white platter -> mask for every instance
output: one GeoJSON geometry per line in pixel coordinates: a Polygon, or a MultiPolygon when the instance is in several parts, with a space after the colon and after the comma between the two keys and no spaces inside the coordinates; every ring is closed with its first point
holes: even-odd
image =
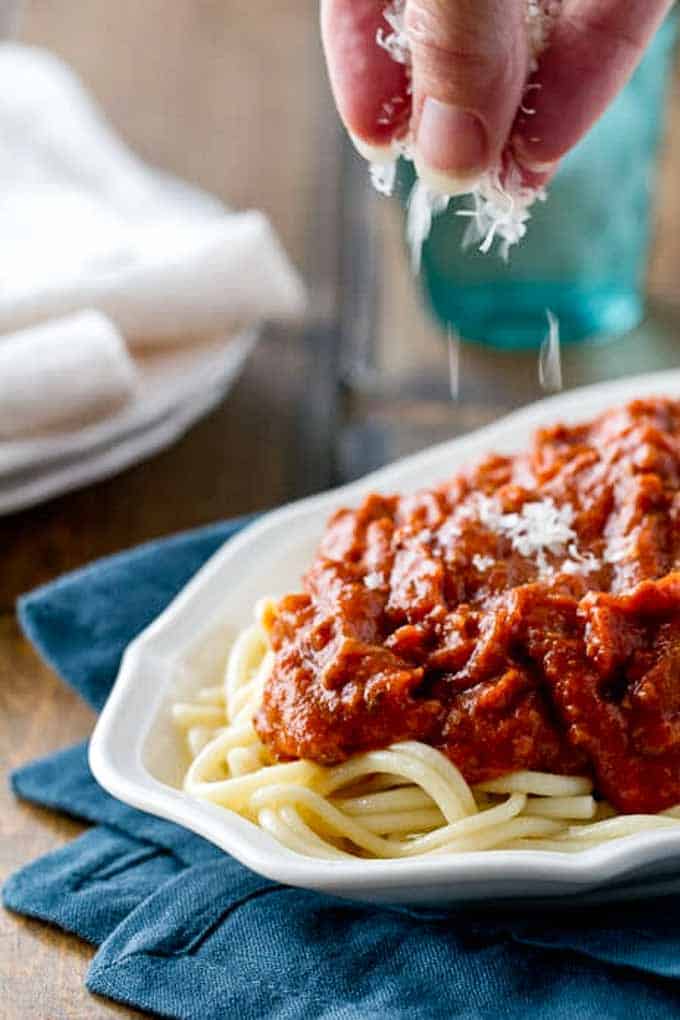
{"type": "Polygon", "coordinates": [[[536,403],[491,426],[401,460],[349,486],[284,507],[260,519],[220,549],[158,619],[128,647],[113,691],[97,723],[90,747],[90,763],[95,777],[109,792],[129,804],[178,823],[208,839],[257,872],[283,883],[369,901],[440,906],[522,899],[536,902],[557,897],[570,904],[595,896],[605,900],[645,894],[644,889],[674,887],[673,876],[680,876],[680,832],[665,830],[636,835],[575,854],[534,851],[490,851],[394,861],[321,861],[287,850],[254,825],[223,808],[192,800],[179,789],[188,758],[170,718],[170,703],[204,684],[218,682],[230,641],[251,618],[253,605],[260,596],[297,589],[330,513],[339,506],[357,504],[369,491],[406,492],[446,479],[467,462],[491,450],[512,452],[525,446],[534,428],[560,420],[577,422],[633,397],[656,394],[680,397],[680,370],[580,389],[536,403]]]}

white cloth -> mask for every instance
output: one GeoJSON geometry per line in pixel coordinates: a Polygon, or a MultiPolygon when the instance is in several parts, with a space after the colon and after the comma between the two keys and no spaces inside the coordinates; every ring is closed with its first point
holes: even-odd
{"type": "Polygon", "coordinates": [[[124,404],[134,393],[138,380],[137,371],[120,334],[110,320],[97,311],[89,310],[0,338],[0,440],[38,433],[65,426],[75,427],[109,413],[124,404]]]}
{"type": "Polygon", "coordinates": [[[85,307],[97,307],[114,321],[132,348],[187,342],[195,338],[215,335],[265,319],[299,316],[303,306],[303,291],[266,217],[257,211],[220,217],[214,224],[206,224],[195,238],[182,237],[182,243],[121,265],[112,272],[90,272],[14,294],[0,294],[0,332],[18,328],[85,307]]]}
{"type": "Polygon", "coordinates": [[[215,335],[266,319],[298,317],[304,308],[304,287],[264,216],[259,213],[229,214],[219,202],[206,195],[199,211],[194,200],[182,202],[183,184],[146,168],[114,135],[71,70],[47,51],[2,42],[0,52],[0,332],[6,332],[86,307],[97,307],[114,320],[130,346],[182,342],[198,335],[215,335]]]}
{"type": "Polygon", "coordinates": [[[226,348],[236,330],[249,329],[264,320],[300,317],[305,304],[304,287],[265,216],[258,212],[230,213],[217,199],[146,166],[118,139],[70,68],[49,52],[4,41],[0,47],[0,348],[0,476],[9,438],[12,442],[10,462],[17,468],[16,439],[56,429],[55,440],[94,415],[108,415],[115,403],[132,395],[129,412],[110,421],[145,418],[142,404],[153,390],[151,377],[162,377],[164,359],[171,374],[176,352],[186,350],[189,360],[204,361],[213,339],[222,342],[225,352],[213,381],[226,387],[234,375],[226,348]],[[108,339],[118,330],[136,359],[143,386],[132,385],[133,365],[120,349],[105,348],[103,319],[72,317],[83,309],[95,309],[109,318],[108,339]],[[66,366],[78,364],[81,379],[93,387],[89,403],[66,366]],[[34,338],[25,332],[20,341],[8,341],[5,335],[40,325],[34,338]],[[106,357],[112,367],[111,393],[107,393],[102,376],[106,357]],[[49,337],[53,338],[60,362],[49,358],[49,337]],[[42,325],[70,316],[45,330],[42,325]]]}

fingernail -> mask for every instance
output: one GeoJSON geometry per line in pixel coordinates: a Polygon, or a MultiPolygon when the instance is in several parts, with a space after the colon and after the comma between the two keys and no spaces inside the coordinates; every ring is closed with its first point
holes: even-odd
{"type": "Polygon", "coordinates": [[[511,148],[521,166],[532,172],[539,174],[552,174],[557,168],[559,164],[559,160],[543,161],[536,159],[532,154],[530,150],[530,144],[522,136],[516,135],[511,140],[511,148]]]}
{"type": "Polygon", "coordinates": [[[470,190],[473,181],[478,178],[487,165],[489,147],[485,127],[476,115],[458,107],[428,97],[425,101],[418,126],[416,165],[420,175],[426,182],[449,194],[463,193],[470,190]]]}
{"type": "Polygon", "coordinates": [[[349,136],[356,150],[363,158],[372,163],[383,164],[391,162],[395,159],[394,154],[389,146],[380,146],[369,143],[349,132],[349,136]]]}
{"type": "Polygon", "coordinates": [[[471,176],[457,177],[449,173],[438,172],[422,162],[416,153],[414,162],[418,178],[431,190],[439,194],[453,197],[468,194],[474,190],[482,175],[475,174],[471,176]]]}
{"type": "Polygon", "coordinates": [[[540,173],[542,174],[554,172],[559,165],[559,161],[542,162],[534,160],[528,159],[525,156],[521,155],[517,159],[523,167],[535,173],[540,173]]]}

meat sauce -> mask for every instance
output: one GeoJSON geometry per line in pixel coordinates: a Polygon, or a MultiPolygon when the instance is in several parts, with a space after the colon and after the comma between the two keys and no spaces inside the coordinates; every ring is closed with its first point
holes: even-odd
{"type": "Polygon", "coordinates": [[[529,452],[515,456],[494,455],[438,487],[405,496],[368,496],[359,507],[334,513],[300,592],[279,601],[270,635],[276,659],[255,724],[259,734],[278,759],[303,758],[326,764],[341,762],[352,754],[407,739],[421,740],[447,754],[471,784],[521,769],[593,776],[597,792],[622,812],[655,812],[680,802],[680,538],[680,401],[646,398],[612,410],[587,425],[546,427],[536,433],[529,452]]]}

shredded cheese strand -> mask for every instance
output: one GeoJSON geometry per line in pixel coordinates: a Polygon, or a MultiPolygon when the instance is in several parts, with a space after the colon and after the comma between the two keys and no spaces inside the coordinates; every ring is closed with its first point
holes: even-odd
{"type": "MultiPolygon", "coordinates": [[[[470,221],[463,238],[463,247],[478,245],[480,252],[489,253],[497,240],[499,253],[504,260],[508,259],[510,248],[525,237],[533,203],[546,199],[545,189],[524,186],[519,168],[511,163],[501,172],[500,166],[488,171],[471,191],[472,207],[458,211],[458,215],[467,216],[470,221]]],[[[451,197],[434,191],[417,178],[409,196],[407,215],[407,237],[414,274],[420,271],[423,244],[429,236],[434,218],[447,209],[451,197]]],[[[531,55],[530,74],[536,70],[538,57],[547,44],[551,29],[560,12],[561,0],[526,0],[526,25],[531,55]]],[[[406,0],[392,0],[383,15],[391,31],[378,30],[376,41],[395,61],[410,69],[411,63],[411,50],[405,23],[406,0]]],[[[394,192],[397,162],[400,156],[413,162],[413,139],[407,137],[392,143],[393,160],[385,164],[371,164],[370,171],[372,183],[379,192],[388,196],[394,192]]],[[[524,93],[537,87],[529,84],[524,93]]],[[[523,105],[525,112],[533,112],[523,105]]]]}

